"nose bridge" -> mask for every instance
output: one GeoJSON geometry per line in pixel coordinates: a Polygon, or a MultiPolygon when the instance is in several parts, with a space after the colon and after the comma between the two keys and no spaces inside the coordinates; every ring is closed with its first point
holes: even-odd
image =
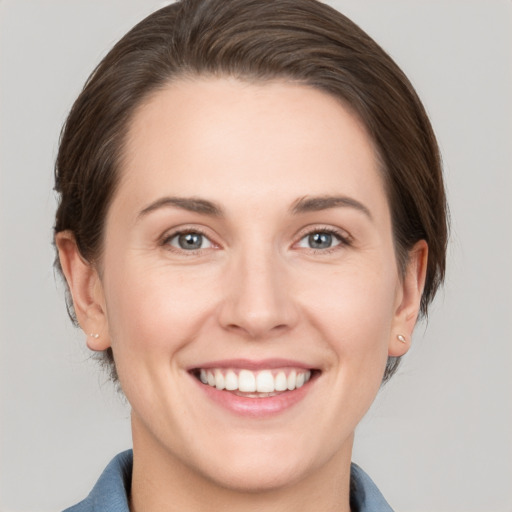
{"type": "Polygon", "coordinates": [[[293,297],[289,294],[290,288],[286,286],[287,276],[286,268],[278,252],[272,248],[271,244],[257,244],[248,244],[235,254],[230,263],[225,282],[225,292],[221,314],[221,323],[227,328],[242,331],[251,338],[261,338],[285,329],[291,327],[295,321],[293,297]]]}

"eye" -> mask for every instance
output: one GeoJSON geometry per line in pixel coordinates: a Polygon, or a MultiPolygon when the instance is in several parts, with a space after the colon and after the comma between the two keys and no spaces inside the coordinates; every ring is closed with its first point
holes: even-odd
{"type": "Polygon", "coordinates": [[[332,248],[339,245],[343,243],[342,237],[336,233],[325,230],[319,230],[310,233],[303,237],[298,243],[298,247],[311,249],[318,250],[323,250],[332,248]]]}
{"type": "Polygon", "coordinates": [[[165,243],[175,248],[180,249],[186,251],[193,251],[197,250],[210,248],[212,247],[212,243],[206,236],[201,233],[194,231],[188,231],[186,232],[177,233],[166,239],[165,243]]]}

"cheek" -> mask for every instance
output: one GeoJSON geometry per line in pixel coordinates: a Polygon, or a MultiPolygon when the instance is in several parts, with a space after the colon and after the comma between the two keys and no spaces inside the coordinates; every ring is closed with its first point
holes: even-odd
{"type": "Polygon", "coordinates": [[[322,280],[323,286],[319,287],[317,279],[315,287],[312,278],[310,283],[305,282],[301,297],[303,309],[309,316],[310,321],[323,336],[324,341],[334,353],[335,364],[345,367],[341,375],[358,378],[362,375],[375,375],[375,381],[379,382],[387,360],[388,346],[393,323],[398,277],[395,269],[390,266],[379,266],[373,271],[351,265],[350,272],[340,271],[333,271],[322,280]]]}
{"type": "Polygon", "coordinates": [[[337,329],[341,328],[340,334],[354,334],[370,329],[381,330],[385,326],[390,326],[392,321],[396,299],[398,280],[396,269],[389,265],[380,265],[374,268],[352,265],[346,269],[340,270],[327,271],[324,276],[313,275],[306,281],[300,294],[303,302],[312,305],[319,315],[325,317],[324,324],[337,329]]]}
{"type": "Polygon", "coordinates": [[[148,357],[177,349],[195,337],[202,324],[201,319],[207,316],[215,295],[215,291],[210,283],[211,279],[204,271],[173,271],[162,265],[150,268],[146,265],[132,265],[123,268],[118,266],[108,283],[106,293],[109,327],[114,351],[119,353],[133,351],[148,357]]]}

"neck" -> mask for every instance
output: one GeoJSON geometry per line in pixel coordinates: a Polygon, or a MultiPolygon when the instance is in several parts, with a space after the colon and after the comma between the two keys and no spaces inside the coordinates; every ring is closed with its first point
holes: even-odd
{"type": "Polygon", "coordinates": [[[171,453],[154,439],[149,440],[146,436],[139,436],[134,430],[134,458],[130,504],[130,512],[174,512],[186,510],[188,512],[223,512],[227,510],[237,510],[237,512],[281,512],[293,510],[295,512],[350,512],[349,500],[350,484],[350,467],[352,438],[345,443],[350,447],[298,479],[275,488],[237,487],[216,480],[202,473],[171,453]]]}

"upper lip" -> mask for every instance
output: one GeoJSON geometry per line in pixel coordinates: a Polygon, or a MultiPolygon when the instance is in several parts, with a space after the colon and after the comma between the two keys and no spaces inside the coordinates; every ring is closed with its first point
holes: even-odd
{"type": "Polygon", "coordinates": [[[301,369],[314,370],[315,368],[308,364],[296,360],[280,358],[274,358],[270,359],[255,360],[251,359],[228,359],[204,362],[193,366],[188,369],[190,371],[198,369],[226,368],[239,369],[245,369],[255,371],[267,369],[288,368],[297,368],[301,369]]]}

